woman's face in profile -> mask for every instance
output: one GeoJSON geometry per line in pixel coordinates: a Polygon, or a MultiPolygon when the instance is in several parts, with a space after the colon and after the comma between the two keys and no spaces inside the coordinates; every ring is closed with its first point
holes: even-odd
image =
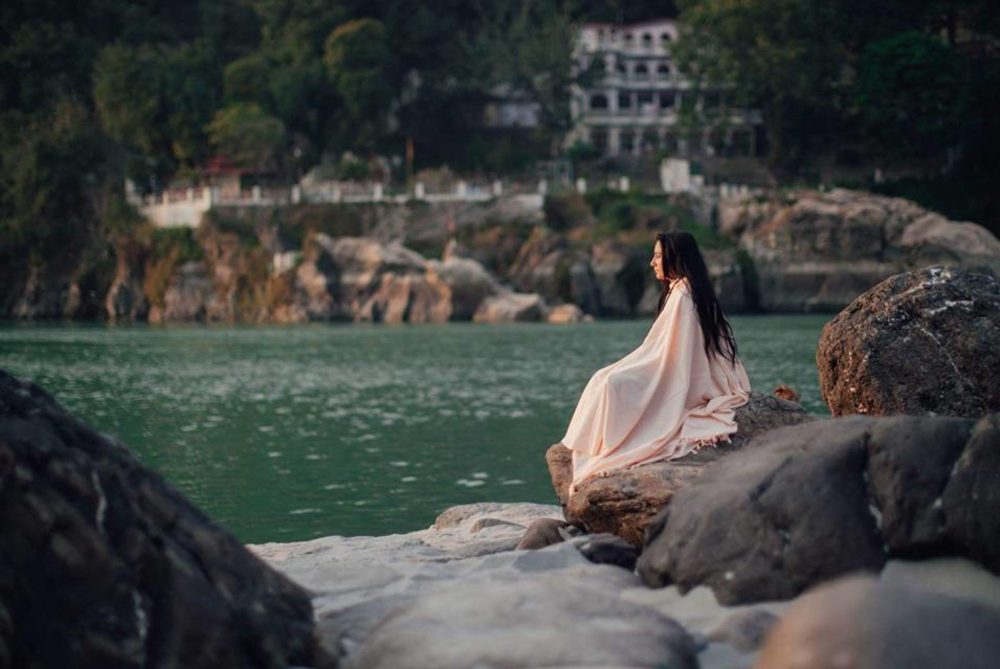
{"type": "Polygon", "coordinates": [[[657,279],[662,282],[665,278],[663,270],[662,251],[660,240],[656,240],[654,243],[653,256],[650,262],[650,266],[651,266],[657,279]]]}

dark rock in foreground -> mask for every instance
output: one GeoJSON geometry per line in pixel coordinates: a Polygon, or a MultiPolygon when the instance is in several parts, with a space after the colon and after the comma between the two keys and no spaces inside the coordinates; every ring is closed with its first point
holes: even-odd
{"type": "Polygon", "coordinates": [[[892,276],[860,296],[825,326],[817,350],[821,394],[834,416],[857,413],[870,415],[917,414],[962,416],[975,418],[1000,409],[1000,386],[994,377],[1000,365],[1000,280],[989,274],[938,266],[892,276]]]}
{"type": "Polygon", "coordinates": [[[644,528],[676,492],[683,489],[699,478],[707,465],[737,451],[752,437],[775,427],[814,420],[796,403],[753,392],[749,402],[736,410],[737,432],[730,443],[702,449],[695,453],[675,460],[658,462],[616,472],[608,476],[594,478],[584,482],[574,495],[568,496],[568,490],[572,475],[571,451],[560,443],[549,448],[546,457],[553,485],[563,507],[567,521],[581,525],[590,533],[606,532],[616,534],[635,546],[642,545],[644,528]]]}
{"type": "Polygon", "coordinates": [[[859,669],[910,669],[918,667],[933,667],[937,669],[993,669],[1000,658],[1000,610],[977,603],[912,587],[855,575],[823,585],[806,594],[794,604],[770,635],[754,666],[761,669],[836,669],[844,666],[859,669]]]}
{"type": "Polygon", "coordinates": [[[312,606],[306,592],[250,554],[233,535],[214,524],[157,475],[138,464],[129,453],[66,413],[41,389],[0,372],[0,667],[281,667],[315,662],[312,606]]]}
{"type": "Polygon", "coordinates": [[[1000,438],[1000,415],[993,414],[978,421],[949,417],[898,416],[886,418],[855,416],[825,420],[773,430],[755,439],[742,451],[708,468],[700,479],[675,495],[647,528],[646,545],[636,568],[642,579],[653,588],[675,582],[683,591],[706,583],[723,605],[789,598],[822,581],[856,570],[880,570],[889,556],[967,555],[995,573],[1000,572],[1000,438]]]}

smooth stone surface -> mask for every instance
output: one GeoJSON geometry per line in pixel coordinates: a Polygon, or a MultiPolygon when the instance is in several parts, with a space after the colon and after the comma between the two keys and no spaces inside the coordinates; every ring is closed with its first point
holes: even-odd
{"type": "Polygon", "coordinates": [[[770,635],[754,666],[759,669],[909,669],[917,667],[933,667],[937,669],[993,669],[1000,658],[1000,610],[983,604],[926,591],[918,586],[877,579],[870,576],[850,576],[821,586],[807,593],[794,604],[770,635]]]}
{"type": "Polygon", "coordinates": [[[834,416],[858,413],[870,415],[912,414],[947,415],[975,418],[1000,409],[1000,388],[994,376],[1000,365],[1000,280],[991,275],[938,265],[890,277],[858,297],[824,327],[816,352],[821,394],[834,416]]]}
{"type": "Polygon", "coordinates": [[[564,573],[557,576],[546,574],[529,574],[512,582],[498,582],[476,585],[473,597],[466,583],[443,589],[397,609],[373,631],[346,666],[350,669],[393,669],[404,666],[414,669],[464,669],[477,666],[492,667],[614,666],[687,669],[697,669],[695,642],[678,623],[650,608],[611,598],[607,589],[588,582],[583,574],[564,573]]]}

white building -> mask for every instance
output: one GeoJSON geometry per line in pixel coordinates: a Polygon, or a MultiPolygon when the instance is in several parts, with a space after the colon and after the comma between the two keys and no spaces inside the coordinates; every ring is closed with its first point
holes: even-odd
{"type": "Polygon", "coordinates": [[[697,89],[679,74],[671,58],[669,46],[678,36],[678,25],[673,19],[655,19],[632,24],[587,23],[580,27],[574,57],[577,68],[586,68],[594,59],[603,70],[597,81],[586,88],[574,86],[570,108],[576,125],[566,138],[567,147],[578,141],[588,142],[607,156],[637,156],[663,148],[673,156],[722,155],[757,155],[756,128],[761,122],[758,111],[729,108],[724,89],[697,89]],[[694,105],[704,123],[694,132],[682,130],[679,113],[682,106],[694,105]]]}

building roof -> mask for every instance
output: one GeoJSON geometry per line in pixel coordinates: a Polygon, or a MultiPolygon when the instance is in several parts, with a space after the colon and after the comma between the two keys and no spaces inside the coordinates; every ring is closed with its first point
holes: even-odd
{"type": "Polygon", "coordinates": [[[620,30],[626,30],[661,24],[675,24],[679,22],[673,17],[661,17],[630,23],[602,22],[588,22],[581,24],[581,27],[594,28],[612,28],[620,30]]]}
{"type": "Polygon", "coordinates": [[[258,170],[238,167],[231,160],[228,156],[222,155],[215,155],[208,160],[199,170],[200,174],[215,176],[237,176],[247,174],[257,174],[262,173],[258,170]]]}

